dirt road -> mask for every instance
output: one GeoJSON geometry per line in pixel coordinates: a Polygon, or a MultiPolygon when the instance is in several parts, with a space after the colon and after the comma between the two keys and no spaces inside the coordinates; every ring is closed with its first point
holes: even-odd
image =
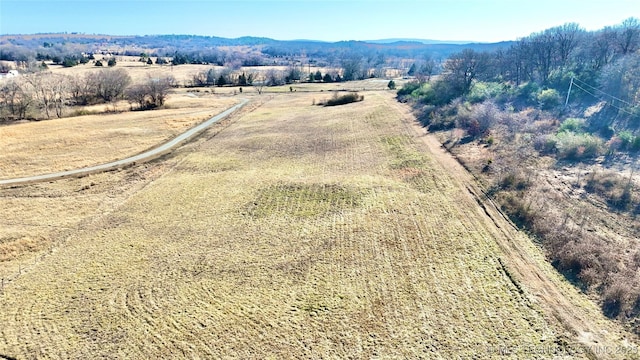
{"type": "Polygon", "coordinates": [[[130,157],[107,163],[94,166],[53,173],[10,179],[0,179],[0,186],[12,186],[24,184],[55,180],[70,177],[87,175],[93,173],[107,171],[136,164],[147,162],[160,156],[174,149],[181,144],[191,139],[212,125],[241,108],[249,101],[245,98],[241,103],[234,106],[192,128],[177,136],[169,141],[142,153],[130,157]]]}

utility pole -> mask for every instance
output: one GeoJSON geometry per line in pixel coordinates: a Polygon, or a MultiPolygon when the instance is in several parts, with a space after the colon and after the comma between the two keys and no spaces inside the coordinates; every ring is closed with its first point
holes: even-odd
{"type": "Polygon", "coordinates": [[[570,94],[572,89],[573,82],[573,78],[572,76],[568,91],[564,107],[565,107],[565,109],[568,104],[570,94]]]}

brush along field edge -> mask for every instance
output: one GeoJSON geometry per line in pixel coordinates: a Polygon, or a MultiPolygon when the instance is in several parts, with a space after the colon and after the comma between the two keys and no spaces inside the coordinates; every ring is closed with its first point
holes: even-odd
{"type": "MultiPolygon", "coordinates": [[[[582,349],[589,358],[639,358],[640,351],[637,337],[618,327],[619,323],[606,319],[598,307],[583,294],[570,284],[542,257],[541,249],[537,247],[529,236],[518,230],[516,226],[487,195],[470,173],[450,154],[443,147],[435,135],[429,134],[416,121],[407,123],[421,140],[440,165],[455,178],[461,188],[466,188],[467,192],[477,203],[486,215],[485,220],[492,222],[495,226],[488,225],[498,245],[505,255],[503,259],[510,277],[516,282],[523,284],[524,288],[535,298],[548,315],[553,317],[583,345],[582,349]]],[[[411,115],[407,113],[407,119],[412,119],[411,115]]]]}
{"type": "Polygon", "coordinates": [[[12,186],[24,184],[55,180],[70,177],[87,175],[92,173],[108,171],[115,169],[146,162],[157,158],[171,151],[180,145],[192,139],[199,134],[212,125],[228,116],[245,105],[249,99],[243,99],[239,104],[235,105],[219,114],[190,129],[170,140],[158,146],[139,154],[119,160],[103,164],[71,170],[46,174],[18,178],[10,179],[0,179],[0,186],[12,186]]]}
{"type": "MultiPolygon", "coordinates": [[[[484,203],[472,180],[450,156],[419,141],[407,108],[395,102],[390,92],[371,92],[363,102],[330,108],[311,106],[314,94],[279,94],[242,116],[214,137],[175,155],[175,166],[123,201],[115,211],[86,222],[62,247],[7,287],[0,297],[0,355],[23,358],[412,358],[630,358],[624,333],[604,319],[597,308],[561,279],[528,238],[484,203]]],[[[68,179],[70,189],[77,188],[83,179],[68,179]]],[[[19,189],[29,195],[31,185],[19,189]]]]}

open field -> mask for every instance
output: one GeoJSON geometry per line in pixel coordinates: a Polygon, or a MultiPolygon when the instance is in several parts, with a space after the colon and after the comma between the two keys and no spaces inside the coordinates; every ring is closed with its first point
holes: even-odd
{"type": "Polygon", "coordinates": [[[0,165],[0,179],[20,177],[73,169],[100,164],[137,154],[167,140],[239,102],[237,98],[225,97],[212,97],[209,93],[195,95],[178,94],[168,97],[166,108],[152,111],[132,111],[119,113],[81,116],[44,121],[0,126],[0,165]]]}
{"type": "MultiPolygon", "coordinates": [[[[200,72],[212,69],[219,73],[226,68],[222,66],[215,65],[193,64],[185,64],[174,66],[168,64],[162,65],[153,64],[152,66],[139,61],[139,57],[127,56],[116,56],[117,62],[114,68],[124,69],[131,76],[133,83],[143,81],[149,76],[154,76],[159,73],[166,75],[172,75],[180,86],[190,85],[194,75],[200,72]]],[[[49,69],[54,72],[60,74],[75,76],[106,69],[106,62],[110,56],[97,55],[97,59],[102,61],[105,65],[104,67],[97,67],[91,62],[68,68],[48,62],[49,69]]],[[[247,74],[252,73],[260,74],[272,70],[280,72],[287,72],[288,66],[277,66],[252,66],[242,67],[232,72],[239,74],[243,72],[247,74]]],[[[322,74],[338,69],[325,67],[311,66],[301,66],[302,75],[305,79],[308,75],[309,71],[313,73],[320,70],[322,74]]]]}
{"type": "MultiPolygon", "coordinates": [[[[208,130],[201,139],[158,161],[136,168],[50,183],[0,189],[0,217],[0,245],[40,231],[49,238],[32,240],[54,244],[53,250],[4,287],[0,299],[0,355],[22,358],[524,358],[583,357],[632,358],[635,349],[613,322],[606,322],[595,306],[559,277],[525,235],[516,231],[478,196],[469,176],[429,140],[418,136],[406,109],[386,91],[368,91],[363,102],[330,108],[311,106],[320,93],[265,94],[252,101],[260,106],[233,116],[225,128],[208,130]],[[579,344],[592,346],[590,355],[579,344]]],[[[19,262],[19,256],[0,264],[0,271],[19,262]]]]}

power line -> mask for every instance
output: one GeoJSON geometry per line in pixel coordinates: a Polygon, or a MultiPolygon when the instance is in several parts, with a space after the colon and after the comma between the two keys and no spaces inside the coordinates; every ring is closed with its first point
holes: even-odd
{"type": "MultiPolygon", "coordinates": [[[[606,102],[611,106],[617,109],[622,112],[634,117],[640,117],[639,115],[631,112],[623,108],[618,106],[613,103],[601,98],[601,97],[586,89],[579,85],[574,81],[578,79],[573,79],[572,85],[580,89],[586,93],[596,98],[606,102]]],[[[631,104],[614,96],[608,94],[603,91],[596,88],[585,83],[581,81],[585,85],[599,91],[613,99],[617,100],[626,104],[631,107],[635,106],[631,104]]]]}
{"type": "Polygon", "coordinates": [[[586,86],[607,96],[613,99],[623,103],[631,107],[633,107],[637,105],[635,105],[628,102],[619,98],[609,94],[604,91],[589,84],[583,81],[576,78],[573,78],[574,84],[576,80],[577,81],[585,86],[586,86]]]}

